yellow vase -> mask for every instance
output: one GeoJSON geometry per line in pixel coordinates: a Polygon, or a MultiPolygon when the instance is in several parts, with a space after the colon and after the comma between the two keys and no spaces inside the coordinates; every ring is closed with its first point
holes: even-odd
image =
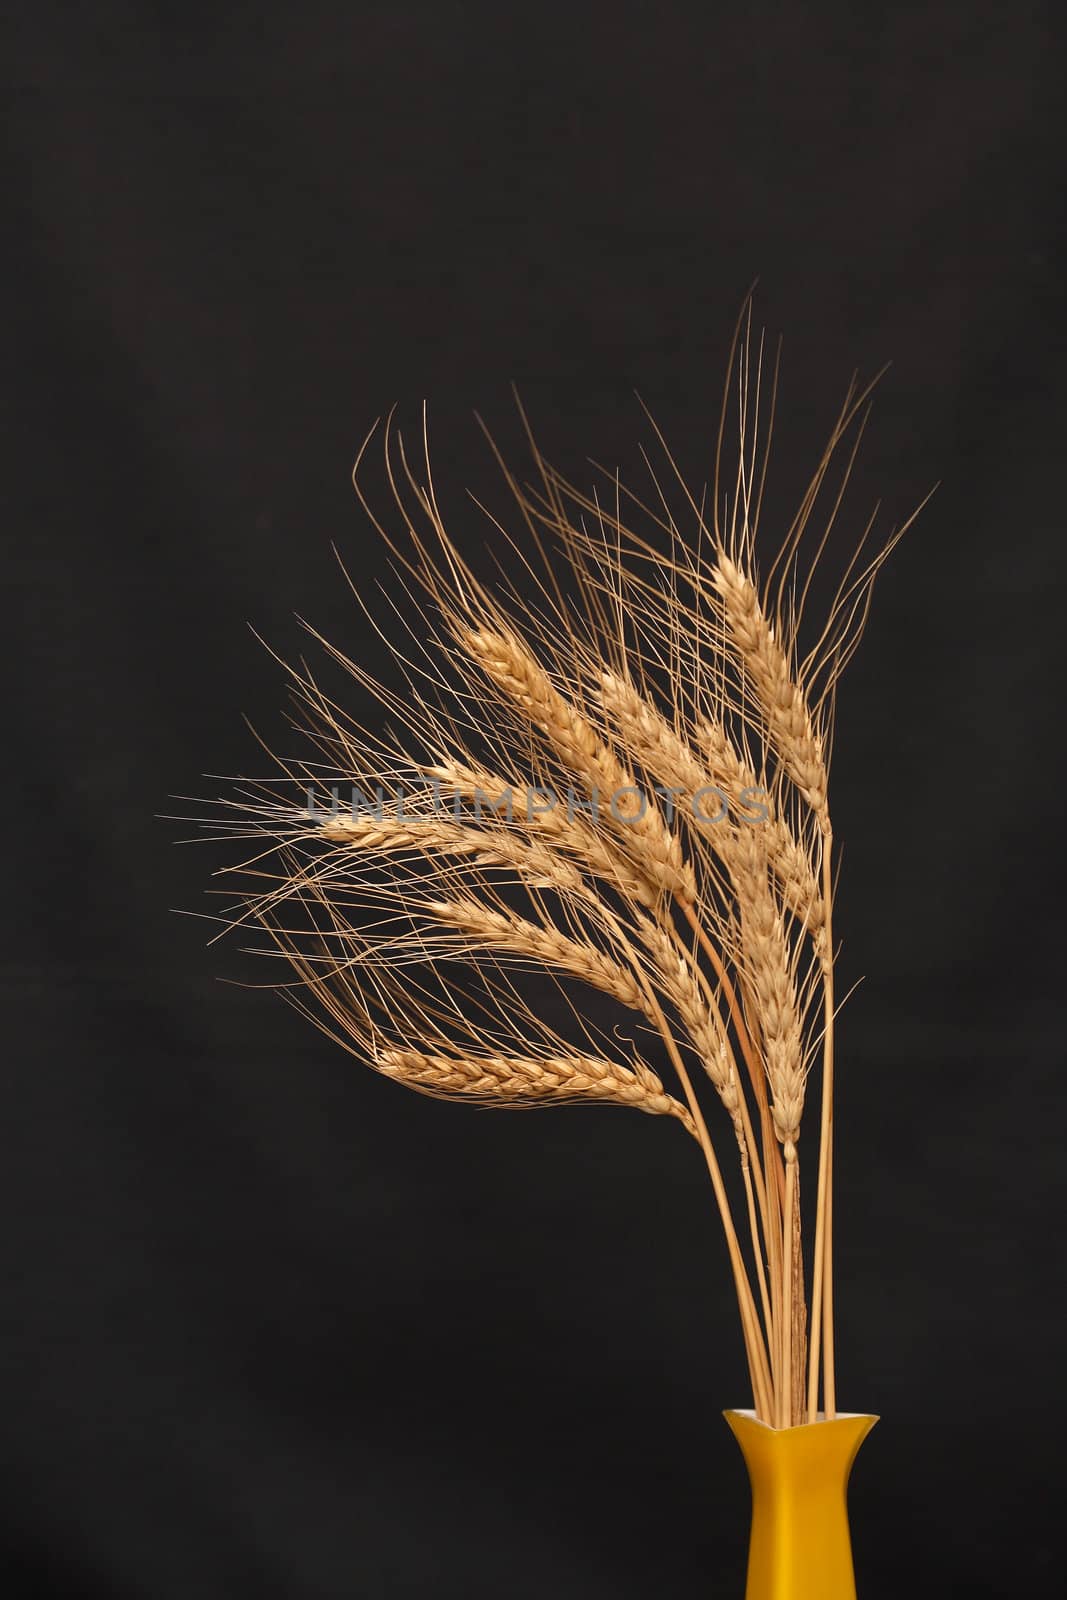
{"type": "Polygon", "coordinates": [[[757,1420],[752,1412],[728,1411],[725,1416],[741,1447],[750,1476],[753,1504],[746,1600],[857,1600],[846,1503],[847,1480],[860,1445],[878,1418],[870,1415],[840,1415],[833,1420],[775,1430],[757,1420]]]}

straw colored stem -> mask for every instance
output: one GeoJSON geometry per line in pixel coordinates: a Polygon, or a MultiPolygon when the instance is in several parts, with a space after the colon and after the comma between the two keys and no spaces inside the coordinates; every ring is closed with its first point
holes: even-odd
{"type": "MultiPolygon", "coordinates": [[[[756,1052],[739,1004],[734,986],[718,952],[709,938],[692,904],[682,901],[682,908],[721,984],[738,1038],[759,1112],[763,1139],[763,1161],[759,1163],[761,1179],[769,1183],[770,1174],[773,1169],[780,1198],[784,1194],[781,1165],[777,1152],[778,1146],[773,1131],[763,1066],[756,1052]]],[[[769,1224],[764,1184],[764,1224],[769,1224]]]]}
{"type": "Polygon", "coordinates": [[[824,1252],[825,1258],[824,1295],[824,1327],[823,1350],[824,1376],[824,1408],[827,1419],[833,1419],[836,1415],[836,1393],[832,1253],[833,1195],[833,1131],[831,1123],[825,1198],[826,1218],[824,1252]]]}
{"type": "Polygon", "coordinates": [[[792,1367],[791,1372],[792,1406],[790,1425],[795,1426],[803,1423],[805,1419],[806,1391],[806,1362],[807,1316],[802,1239],[802,1204],[800,1188],[800,1167],[799,1158],[794,1165],[794,1196],[792,1236],[790,1241],[792,1294],[792,1367]]]}
{"type": "Polygon", "coordinates": [[[793,1296],[792,1247],[796,1198],[796,1158],[794,1152],[786,1158],[786,1194],[783,1227],[783,1260],[787,1266],[783,1276],[783,1310],[781,1322],[781,1358],[780,1381],[777,1391],[777,1426],[781,1428],[789,1426],[792,1418],[792,1372],[793,1296]]]}
{"type": "MultiPolygon", "coordinates": [[[[781,1341],[778,1335],[782,1323],[784,1271],[783,1234],[785,1198],[785,1171],[780,1155],[781,1150],[761,1075],[760,1115],[764,1170],[766,1175],[767,1225],[766,1236],[775,1336],[772,1342],[772,1349],[777,1391],[780,1386],[781,1341]]],[[[739,974],[750,1038],[756,1033],[751,1019],[759,1014],[756,1000],[743,974],[739,974]]],[[[798,1253],[800,1249],[801,1222],[798,1196],[794,1211],[794,1236],[798,1253]]],[[[797,1405],[797,1396],[803,1396],[805,1387],[805,1370],[802,1364],[799,1382],[794,1378],[794,1412],[797,1405]]],[[[795,1330],[797,1315],[798,1276],[794,1275],[793,1301],[795,1330]]],[[[802,1262],[799,1276],[801,1301],[800,1314],[804,1316],[802,1262]]],[[[797,1346],[794,1333],[794,1373],[796,1368],[797,1346]]],[[[805,1347],[801,1342],[801,1361],[805,1347]]]]}
{"type": "MultiPolygon", "coordinates": [[[[766,1227],[767,1217],[763,1153],[756,1141],[748,1106],[740,1080],[736,1073],[736,1055],[721,1019],[718,1004],[711,990],[705,973],[697,962],[693,962],[694,975],[710,1014],[715,1019],[737,1083],[737,1112],[740,1118],[744,1141],[741,1147],[743,1162],[746,1158],[751,1165],[762,1221],[766,1227]]],[[[702,948],[715,954],[718,972],[723,970],[721,962],[694,913],[690,920],[699,934],[702,948]]],[[[671,917],[660,918],[659,927],[675,946],[679,946],[678,931],[671,917]]],[[[688,961],[688,953],[680,947],[680,955],[688,961]]],[[[731,1010],[731,1016],[736,1017],[736,1007],[731,1010]]],[[[751,1076],[751,1064],[745,1059],[751,1076]]],[[[762,1074],[756,1081],[762,1082],[762,1074]]]]}
{"type": "MultiPolygon", "coordinates": [[[[780,1354],[782,1256],[779,1249],[779,1234],[782,1194],[782,1169],[768,1101],[764,1071],[755,1051],[733,986],[719,954],[709,938],[693,905],[683,901],[682,909],[722,986],[745,1061],[760,1117],[763,1160],[753,1159],[770,1283],[770,1306],[765,1305],[768,1347],[773,1368],[778,1369],[780,1354]]],[[[745,1098],[742,1092],[740,1099],[746,1139],[751,1150],[755,1152],[756,1144],[745,1098]]],[[[762,1275],[762,1253],[755,1232],[753,1242],[762,1275]]],[[[776,1393],[780,1385],[780,1375],[776,1373],[774,1385],[776,1393]]]]}
{"type": "MultiPolygon", "coordinates": [[[[740,1119],[742,1168],[748,1202],[750,1232],[764,1316],[767,1347],[772,1356],[772,1366],[775,1358],[775,1323],[767,1290],[764,1254],[771,1255],[772,1228],[778,1224],[772,1221],[763,1167],[768,1147],[765,1141],[762,1148],[757,1143],[743,1086],[738,1078],[738,1115],[740,1119]]],[[[706,976],[698,966],[697,977],[710,1009],[717,1010],[706,976]]],[[[767,1123],[771,1130],[771,1148],[777,1165],[777,1147],[768,1110],[767,1123]]],[[[727,1039],[726,1044],[733,1060],[733,1052],[727,1039]]]]}
{"type": "Polygon", "coordinates": [[[651,1016],[661,1035],[689,1107],[706,1160],[723,1226],[738,1300],[747,1357],[757,1412],[761,1419],[770,1422],[773,1416],[771,1379],[767,1355],[759,1329],[758,1316],[744,1264],[723,1179],[701,1108],[676,1043],[655,994],[649,991],[651,1016]]]}
{"type": "Polygon", "coordinates": [[[832,1315],[832,1288],[831,1167],[833,1126],[834,1006],[832,925],[832,835],[826,830],[822,842],[822,866],[826,940],[823,961],[824,1019],[822,1094],[812,1294],[812,1323],[808,1383],[808,1420],[813,1423],[818,1417],[819,1360],[822,1355],[824,1410],[827,1420],[834,1416],[836,1407],[832,1315]]]}
{"type": "Polygon", "coordinates": [[[774,1321],[770,1302],[759,1223],[757,1217],[750,1165],[746,1160],[742,1165],[751,1238],[764,1321],[765,1338],[768,1350],[774,1351],[774,1321]]]}
{"type": "MultiPolygon", "coordinates": [[[[660,1033],[686,1099],[709,1170],[726,1237],[739,1305],[746,1352],[757,1412],[768,1422],[773,1418],[773,1384],[766,1352],[774,1347],[771,1325],[767,1323],[767,1346],[760,1332],[759,1321],[721,1173],[702,1111],[673,1034],[657,996],[636,956],[630,937],[617,916],[605,907],[604,918],[627,958],[644,999],[644,1010],[660,1033]]],[[[749,1214],[765,1316],[767,1312],[767,1298],[747,1164],[741,1159],[745,1175],[749,1214]]]]}
{"type": "MultiPolygon", "coordinates": [[[[774,1365],[776,1393],[781,1383],[780,1365],[781,1359],[781,1344],[779,1336],[783,1313],[783,1269],[782,1236],[784,1197],[776,1183],[768,1185],[767,1201],[768,1207],[768,1223],[766,1233],[771,1294],[773,1335],[771,1341],[774,1365]]],[[[765,1117],[764,1140],[766,1159],[774,1161],[776,1171],[782,1170],[777,1153],[778,1147],[768,1111],[765,1117]]]]}

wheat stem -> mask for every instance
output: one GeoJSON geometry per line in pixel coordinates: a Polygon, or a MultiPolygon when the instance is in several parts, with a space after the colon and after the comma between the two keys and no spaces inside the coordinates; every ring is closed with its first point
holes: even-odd
{"type": "Polygon", "coordinates": [[[747,1358],[757,1412],[761,1419],[770,1422],[773,1415],[773,1388],[767,1355],[759,1328],[758,1318],[721,1173],[702,1113],[685,1066],[664,1022],[661,1032],[687,1101],[706,1160],[724,1230],[740,1311],[747,1358]]]}
{"type": "MultiPolygon", "coordinates": [[[[655,927],[662,938],[668,939],[682,969],[699,990],[704,1005],[715,1026],[719,1047],[728,1065],[727,1077],[723,1081],[717,1070],[717,1052],[709,1047],[700,1021],[694,1026],[690,1019],[697,1006],[692,995],[671,994],[727,1110],[734,1119],[744,1183],[746,1187],[752,1247],[764,1313],[768,1350],[774,1351],[774,1324],[768,1297],[764,1265],[764,1250],[756,1215],[755,1202],[757,1198],[764,1240],[768,1239],[769,1219],[764,1175],[743,1087],[738,1077],[733,1048],[706,976],[697,962],[690,963],[689,953],[681,942],[673,919],[665,915],[655,927]],[[751,1193],[754,1180],[755,1196],[751,1193]]],[[[664,972],[668,983],[672,974],[664,972]]]]}
{"type": "MultiPolygon", "coordinates": [[[[732,983],[721,957],[708,936],[694,905],[683,901],[681,907],[721,985],[742,1051],[760,1115],[763,1161],[755,1160],[763,1235],[767,1250],[772,1300],[768,1338],[773,1361],[777,1366],[779,1345],[775,1332],[780,1322],[780,1266],[777,1247],[778,1227],[777,1204],[771,1205],[770,1180],[773,1175],[776,1190],[781,1181],[781,1168],[767,1096],[765,1076],[762,1065],[757,1056],[732,983]]],[[[747,1102],[741,1096],[746,1128],[746,1137],[755,1149],[754,1135],[748,1120],[747,1102]]]]}
{"type": "Polygon", "coordinates": [[[824,1349],[823,1353],[824,1373],[824,1414],[829,1421],[836,1417],[835,1332],[834,1324],[832,1239],[833,1233],[833,1129],[832,1120],[828,1140],[828,1158],[825,1194],[824,1301],[824,1349]]]}
{"type": "MultiPolygon", "coordinates": [[[[775,1324],[770,1299],[759,1223],[749,1161],[742,1151],[742,1170],[751,1239],[764,1322],[765,1337],[768,1352],[774,1354],[775,1324]]],[[[772,1388],[773,1384],[773,1367],[772,1363],[772,1388]]]]}
{"type": "Polygon", "coordinates": [[[791,1383],[792,1401],[790,1425],[795,1426],[804,1422],[806,1413],[806,1340],[807,1336],[805,1286],[802,1228],[802,1210],[799,1157],[794,1166],[794,1184],[795,1188],[790,1256],[783,1269],[791,1273],[792,1289],[792,1360],[791,1383]]]}
{"type": "Polygon", "coordinates": [[[779,1387],[778,1427],[789,1427],[793,1417],[793,1299],[794,1293],[793,1250],[797,1197],[797,1161],[795,1149],[790,1146],[787,1150],[785,1166],[786,1180],[786,1197],[782,1236],[783,1241],[782,1258],[786,1268],[783,1272],[783,1295],[781,1375],[779,1387]]]}
{"type": "MultiPolygon", "coordinates": [[[[743,1144],[741,1150],[749,1216],[766,1326],[766,1346],[760,1332],[758,1318],[721,1173],[701,1109],[675,1039],[656,994],[644,972],[628,934],[616,916],[605,907],[602,916],[628,957],[634,977],[644,996],[645,1009],[660,1034],[685,1095],[709,1169],[727,1243],[742,1322],[746,1353],[757,1411],[764,1421],[772,1420],[774,1384],[769,1369],[767,1351],[772,1348],[772,1330],[749,1175],[743,1144]]],[[[709,1069],[712,1057],[701,1037],[701,1028],[690,1023],[687,1031],[709,1069]]],[[[685,996],[672,997],[684,1021],[691,1009],[685,996]]],[[[715,1082],[720,1095],[726,1100],[723,1083],[715,1082]]],[[[661,964],[662,954],[654,950],[654,955],[661,964]]],[[[718,1016],[713,1004],[709,1009],[718,1016]]]]}
{"type": "Polygon", "coordinates": [[[822,968],[824,1015],[822,1094],[812,1295],[812,1311],[808,1385],[808,1420],[813,1423],[818,1417],[819,1358],[822,1345],[824,1413],[828,1419],[834,1415],[836,1406],[832,1314],[832,1279],[831,1170],[833,1123],[834,1001],[832,926],[832,836],[827,830],[822,839],[822,866],[826,940],[822,968]]]}

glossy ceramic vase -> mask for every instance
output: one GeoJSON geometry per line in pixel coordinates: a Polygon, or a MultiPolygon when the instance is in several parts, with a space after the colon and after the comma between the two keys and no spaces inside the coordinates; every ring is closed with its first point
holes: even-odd
{"type": "Polygon", "coordinates": [[[730,1410],[724,1414],[743,1452],[752,1487],[752,1515],[746,1600],[857,1600],[846,1501],[848,1477],[861,1443],[878,1418],[870,1415],[840,1415],[833,1420],[776,1430],[757,1420],[752,1412],[730,1410]]]}

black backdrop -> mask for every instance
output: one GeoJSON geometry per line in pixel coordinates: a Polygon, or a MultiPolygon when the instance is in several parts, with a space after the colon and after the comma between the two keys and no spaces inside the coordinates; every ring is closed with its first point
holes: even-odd
{"type": "Polygon", "coordinates": [[[295,610],[371,665],[390,666],[337,577],[331,539],[367,585],[387,571],[348,482],[364,428],[394,400],[411,427],[428,398],[438,474],[457,539],[473,553],[485,534],[461,492],[496,482],[472,409],[515,445],[508,380],[517,380],[548,455],[581,476],[587,455],[636,471],[643,395],[694,477],[705,476],[729,337],[745,288],[759,274],[757,318],[786,339],[774,482],[788,506],[851,372],[895,363],[881,386],[849,510],[853,531],[880,494],[888,523],[943,484],[892,563],[842,699],[833,798],[846,853],[839,914],[845,980],[869,974],[842,1020],[838,1203],[840,1402],[883,1414],[853,1479],[853,1527],[863,1596],[1058,1594],[1061,1078],[1062,375],[1064,367],[1059,7],[970,3],[879,7],[394,4],[390,7],[234,5],[211,12],[6,7],[6,602],[5,1055],[0,1218],[2,1542],[13,1596],[739,1596],[748,1487],[718,1410],[745,1397],[724,1255],[700,1165],[672,1127],[606,1112],[495,1118],[410,1097],[361,1069],[268,996],[217,981],[242,974],[241,957],[168,908],[200,909],[217,851],[173,844],[170,794],[215,792],[205,774],[259,769],[241,713],[277,732],[282,676],[244,624],[285,652],[301,648],[295,610]]]}

